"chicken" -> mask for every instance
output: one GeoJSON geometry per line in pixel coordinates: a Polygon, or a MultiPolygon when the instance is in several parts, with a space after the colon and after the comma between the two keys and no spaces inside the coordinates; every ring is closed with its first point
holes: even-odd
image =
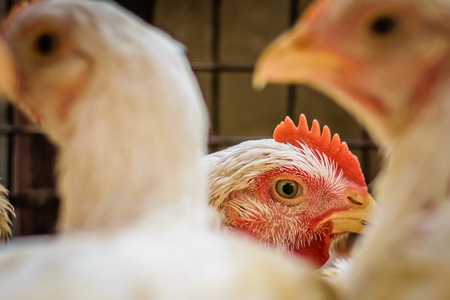
{"type": "Polygon", "coordinates": [[[207,114],[200,90],[181,46],[166,34],[142,21],[113,2],[83,1],[50,1],[31,4],[15,15],[4,29],[3,35],[12,51],[20,79],[16,92],[15,102],[34,120],[40,122],[59,149],[58,180],[63,203],[61,228],[66,232],[58,237],[26,239],[0,250],[0,292],[2,299],[266,299],[326,299],[334,294],[314,273],[310,265],[276,251],[268,251],[246,238],[230,235],[210,227],[218,216],[207,204],[206,177],[202,162],[207,140],[207,114]],[[316,286],[311,292],[301,290],[306,286],[316,286]]]}
{"type": "MultiPolygon", "coordinates": [[[[91,97],[91,87],[86,78],[96,79],[99,87],[106,79],[111,86],[126,79],[117,69],[121,70],[123,61],[129,58],[128,54],[136,52],[136,59],[128,62],[130,69],[136,68],[136,73],[154,69],[154,61],[148,61],[147,45],[142,45],[134,51],[125,46],[116,50],[117,64],[111,64],[91,47],[87,49],[83,44],[101,38],[97,43],[108,45],[109,22],[122,21],[127,16],[109,16],[111,8],[103,4],[100,18],[107,19],[100,31],[82,38],[75,36],[86,30],[70,31],[71,25],[76,24],[84,25],[82,19],[86,15],[95,18],[90,11],[83,13],[83,5],[72,15],[55,3],[50,4],[38,3],[19,7],[7,21],[4,30],[4,34],[16,57],[22,80],[19,92],[17,105],[33,120],[41,125],[58,148],[60,153],[57,164],[59,193],[64,200],[60,208],[59,230],[65,232],[116,227],[138,221],[142,211],[147,207],[149,211],[166,205],[164,200],[176,192],[170,192],[173,183],[163,175],[173,169],[180,168],[186,163],[182,160],[189,154],[179,149],[169,151],[158,145],[148,152],[150,140],[157,135],[151,127],[137,131],[141,121],[147,119],[155,104],[149,101],[148,108],[140,110],[129,99],[125,108],[120,105],[124,99],[137,98],[135,94],[141,92],[140,82],[129,83],[122,97],[116,90],[113,97],[104,95],[91,105],[88,101],[91,97]],[[166,166],[169,170],[144,176],[148,171],[162,164],[149,159],[142,159],[150,152],[159,158],[168,157],[166,166]],[[63,62],[51,67],[41,65],[46,58],[49,65],[60,55],[65,54],[66,47],[71,50],[63,62]],[[145,191],[152,190],[156,184],[168,194],[148,197],[145,191]],[[43,11],[31,21],[24,21],[25,16],[35,7],[43,11]],[[70,17],[78,18],[72,24],[61,17],[61,9],[70,17]],[[95,68],[89,61],[92,57],[106,67],[101,69],[95,68]],[[23,29],[34,25],[33,20],[38,27],[30,33],[23,29]],[[76,98],[90,107],[74,106],[76,98]],[[141,202],[129,205],[130,198],[142,198],[141,202]],[[81,190],[79,178],[86,178],[81,190]],[[54,23],[43,21],[46,17],[52,19],[54,23]],[[134,113],[135,122],[128,122],[134,113]],[[79,44],[72,45],[75,39],[79,39],[79,44]],[[102,113],[108,117],[99,118],[102,113]],[[54,76],[60,73],[66,76],[54,76]],[[18,29],[16,23],[22,25],[18,29]],[[125,189],[132,186],[137,188],[125,189]],[[94,113],[95,109],[101,112],[94,113]]],[[[182,86],[187,92],[185,98],[193,102],[191,111],[187,109],[185,118],[191,126],[184,128],[188,132],[197,132],[195,129],[207,127],[192,121],[201,118],[196,111],[190,112],[202,104],[194,102],[197,90],[182,86]]],[[[154,32],[146,32],[143,28],[143,21],[131,18],[128,27],[116,30],[118,36],[137,30],[145,36],[154,36],[154,32]]],[[[179,112],[173,94],[168,93],[167,110],[179,112]]],[[[155,124],[168,124],[166,116],[152,113],[152,119],[155,124]]],[[[182,132],[181,128],[169,123],[167,128],[157,128],[159,136],[172,127],[182,132]]],[[[188,182],[179,184],[177,192],[187,189],[188,182]]],[[[171,63],[175,67],[186,62],[178,58],[171,63]]],[[[178,137],[168,135],[166,139],[173,145],[178,137]]],[[[180,199],[189,210],[191,200],[180,199]]],[[[160,72],[161,81],[171,74],[160,72]]],[[[139,33],[124,38],[137,40],[139,33]]],[[[162,93],[165,89],[162,85],[154,90],[162,93]]],[[[177,174],[171,174],[172,181],[177,182],[177,174]]],[[[75,0],[69,6],[78,7],[75,0]]],[[[198,135],[191,142],[201,139],[198,135]]],[[[201,149],[193,148],[197,154],[201,149]]],[[[190,178],[198,182],[199,178],[190,178]]],[[[161,54],[153,52],[156,57],[161,54]]],[[[181,46],[176,50],[183,51],[181,46]]],[[[167,43],[163,38],[163,46],[167,43]]],[[[200,195],[202,190],[198,184],[200,195]]]]}
{"type": "Polygon", "coordinates": [[[447,157],[450,150],[450,140],[447,132],[450,122],[450,2],[439,0],[422,1],[386,0],[324,0],[314,4],[295,27],[272,44],[261,57],[256,68],[255,81],[260,85],[266,82],[295,83],[307,83],[324,92],[354,115],[366,127],[373,138],[381,147],[386,159],[375,186],[375,196],[381,203],[380,213],[375,219],[375,226],[369,229],[355,260],[341,280],[346,299],[449,299],[450,257],[450,205],[449,201],[450,163],[447,157]]]}
{"type": "Polygon", "coordinates": [[[320,267],[329,259],[329,246],[348,236],[348,232],[361,232],[370,222],[370,213],[376,205],[369,193],[357,157],[350,152],[345,142],[341,143],[339,136],[335,134],[332,139],[329,128],[325,126],[321,135],[319,122],[314,120],[309,131],[306,116],[300,115],[298,128],[288,116],[274,131],[274,139],[248,141],[218,152],[207,155],[205,161],[209,171],[210,204],[221,213],[223,224],[234,230],[247,233],[266,245],[277,247],[309,259],[320,267]]]}

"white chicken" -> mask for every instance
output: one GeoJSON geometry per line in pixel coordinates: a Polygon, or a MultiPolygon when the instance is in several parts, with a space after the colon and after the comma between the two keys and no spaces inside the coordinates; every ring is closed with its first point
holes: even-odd
{"type": "Polygon", "coordinates": [[[450,195],[449,191],[450,169],[448,157],[450,142],[447,131],[450,125],[450,12],[450,2],[439,0],[422,1],[418,0],[349,0],[339,1],[317,1],[293,30],[280,37],[263,55],[258,65],[255,77],[257,82],[298,82],[310,84],[325,92],[355,115],[366,127],[388,156],[375,187],[375,194],[381,203],[381,212],[375,220],[376,225],[367,232],[366,238],[361,245],[360,254],[341,281],[340,286],[344,288],[344,299],[450,299],[450,289],[448,282],[450,275],[450,195]]]}
{"type": "Polygon", "coordinates": [[[223,224],[234,231],[243,232],[255,238],[265,245],[279,248],[312,261],[319,267],[326,263],[330,256],[329,251],[330,247],[348,236],[348,232],[362,232],[370,222],[371,215],[376,205],[369,193],[357,157],[350,152],[346,143],[341,141],[337,134],[332,136],[328,127],[324,126],[322,133],[318,122],[314,119],[310,130],[305,116],[301,115],[297,127],[289,117],[275,128],[273,139],[247,141],[224,150],[207,155],[205,159],[209,173],[208,179],[210,204],[220,212],[223,224]]]}
{"type": "Polygon", "coordinates": [[[59,148],[59,183],[63,204],[61,228],[67,233],[58,238],[25,240],[0,251],[0,294],[3,299],[300,299],[321,299],[330,297],[331,289],[313,274],[308,264],[273,251],[267,251],[249,240],[209,229],[215,217],[207,203],[206,176],[201,161],[206,149],[207,131],[207,118],[203,100],[191,69],[181,47],[166,34],[146,24],[112,2],[68,1],[41,1],[25,8],[10,19],[3,34],[12,51],[20,79],[16,93],[16,102],[35,120],[41,123],[59,148]],[[310,292],[302,289],[307,286],[318,286],[310,292]]]}

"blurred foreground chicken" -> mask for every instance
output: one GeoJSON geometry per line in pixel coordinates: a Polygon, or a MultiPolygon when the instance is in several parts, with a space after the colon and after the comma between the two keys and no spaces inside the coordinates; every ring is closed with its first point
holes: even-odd
{"type": "Polygon", "coordinates": [[[450,1],[434,0],[427,1],[417,0],[324,0],[313,5],[293,30],[283,35],[267,49],[258,63],[255,78],[256,83],[274,82],[291,83],[307,83],[325,92],[355,115],[367,128],[375,140],[379,143],[387,157],[375,188],[376,197],[382,202],[381,214],[377,216],[374,227],[368,230],[360,250],[360,254],[341,281],[346,299],[450,299],[450,287],[448,283],[450,276],[450,165],[450,140],[448,132],[450,121],[450,1]]]}
{"type": "Polygon", "coordinates": [[[308,259],[320,267],[328,260],[330,246],[347,237],[349,232],[361,232],[369,222],[371,212],[376,205],[369,193],[357,157],[350,152],[345,142],[341,143],[339,136],[335,134],[332,139],[329,128],[325,126],[322,133],[318,122],[314,120],[310,131],[305,116],[301,114],[298,128],[288,116],[274,131],[274,139],[248,141],[218,152],[207,155],[205,159],[209,172],[210,203],[221,213],[222,223],[230,228],[249,234],[266,245],[279,248],[308,259]]]}
{"type": "Polygon", "coordinates": [[[261,247],[252,241],[209,229],[216,216],[207,203],[206,177],[202,163],[207,137],[207,115],[198,85],[181,47],[166,34],[146,24],[112,2],[66,1],[45,1],[27,6],[9,21],[3,33],[14,56],[20,81],[13,93],[18,105],[43,126],[60,149],[58,181],[63,203],[61,227],[68,233],[55,238],[25,240],[0,251],[0,294],[2,299],[315,299],[326,299],[331,295],[325,284],[312,274],[310,266],[301,261],[261,247]],[[303,288],[315,286],[311,294],[303,288]]]}

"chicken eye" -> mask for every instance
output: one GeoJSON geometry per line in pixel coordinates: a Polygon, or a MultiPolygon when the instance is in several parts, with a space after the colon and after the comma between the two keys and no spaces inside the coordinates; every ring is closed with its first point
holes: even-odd
{"type": "Polygon", "coordinates": [[[50,32],[44,32],[37,36],[34,43],[34,48],[36,52],[43,56],[49,56],[56,52],[59,48],[60,44],[60,40],[58,36],[54,33],[50,32]]]}
{"type": "Polygon", "coordinates": [[[278,180],[276,183],[275,187],[275,191],[276,191],[278,195],[284,198],[291,199],[303,194],[303,190],[302,186],[297,183],[296,181],[290,180],[278,180]]]}
{"type": "Polygon", "coordinates": [[[388,35],[396,29],[397,25],[397,18],[391,15],[381,15],[373,20],[370,24],[370,32],[378,36],[384,36],[388,35]]]}

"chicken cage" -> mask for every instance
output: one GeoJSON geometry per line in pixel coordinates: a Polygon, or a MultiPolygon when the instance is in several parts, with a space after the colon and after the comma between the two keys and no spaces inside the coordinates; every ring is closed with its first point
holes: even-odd
{"type": "MultiPolygon", "coordinates": [[[[297,124],[300,113],[306,114],[309,122],[316,118],[322,126],[327,124],[333,133],[338,133],[348,144],[353,153],[359,158],[367,183],[371,182],[378,170],[379,160],[376,147],[365,132],[350,115],[324,96],[305,86],[294,86],[270,85],[262,91],[255,91],[250,84],[254,63],[264,47],[280,33],[292,25],[311,0],[122,0],[118,0],[119,3],[150,23],[164,30],[185,45],[187,53],[199,82],[210,113],[210,125],[209,148],[211,152],[251,139],[270,138],[276,125],[289,115],[297,124]]],[[[54,170],[56,151],[39,127],[30,123],[14,107],[0,100],[0,176],[10,192],[9,198],[16,210],[13,229],[14,236],[54,233],[58,209],[58,197],[55,189],[54,170]]],[[[17,0],[0,0],[0,16],[4,16],[17,0]]]]}

